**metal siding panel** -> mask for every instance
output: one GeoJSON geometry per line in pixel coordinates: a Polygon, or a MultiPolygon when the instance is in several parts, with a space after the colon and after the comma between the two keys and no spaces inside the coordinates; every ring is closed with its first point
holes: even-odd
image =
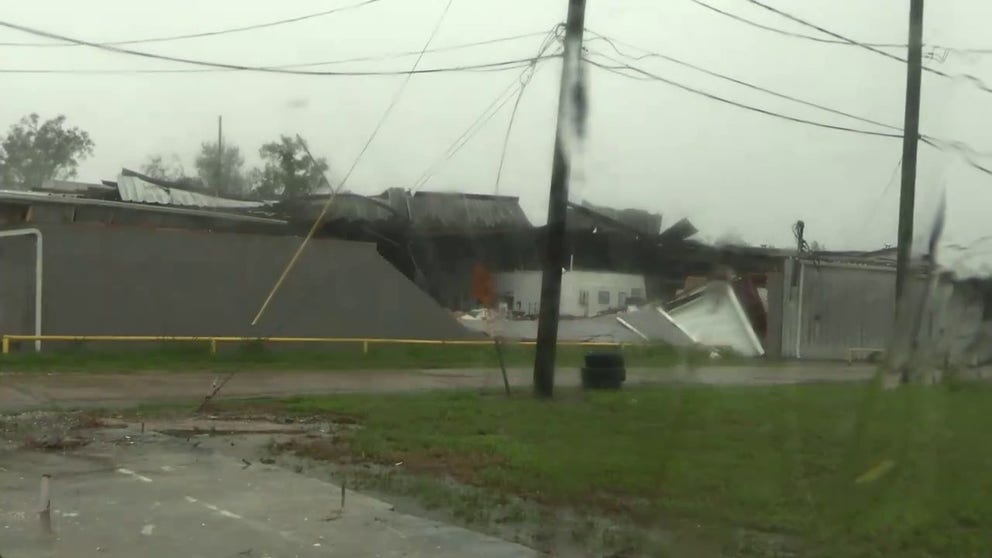
{"type": "Polygon", "coordinates": [[[34,311],[36,239],[30,236],[17,236],[13,237],[0,238],[0,334],[34,334],[34,311]]]}
{"type": "Polygon", "coordinates": [[[796,353],[797,323],[797,317],[799,297],[798,282],[799,267],[794,259],[786,259],[783,269],[782,314],[782,343],[781,354],[783,358],[799,358],[796,353]]]}
{"type": "Polygon", "coordinates": [[[375,252],[374,245],[322,239],[312,241],[257,327],[249,323],[299,241],[293,237],[126,228],[41,225],[45,241],[45,288],[46,332],[53,334],[291,336],[348,336],[398,338],[459,339],[470,335],[454,318],[375,252]]]}
{"type": "Polygon", "coordinates": [[[768,303],[767,312],[767,329],[765,343],[767,355],[773,358],[779,358],[783,356],[783,330],[784,292],[784,274],[779,272],[768,273],[766,282],[768,303]]]}
{"type": "Polygon", "coordinates": [[[894,270],[886,270],[806,264],[802,299],[803,311],[801,338],[801,357],[809,359],[846,359],[848,348],[861,347],[885,349],[889,344],[895,307],[894,300],[894,270]]]}

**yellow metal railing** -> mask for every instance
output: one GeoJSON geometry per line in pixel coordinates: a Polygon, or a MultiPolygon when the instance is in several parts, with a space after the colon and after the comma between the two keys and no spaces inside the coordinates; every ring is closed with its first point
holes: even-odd
{"type": "MultiPolygon", "coordinates": [[[[371,344],[414,345],[465,345],[484,346],[493,344],[493,340],[439,340],[417,339],[363,338],[276,337],[189,336],[123,336],[101,335],[2,335],[2,354],[10,354],[11,342],[20,341],[85,342],[198,342],[209,343],[211,353],[216,353],[219,343],[246,343],[251,342],[274,343],[312,343],[335,344],[347,343],[362,344],[363,352],[367,354],[371,344]]],[[[612,342],[559,341],[558,346],[621,347],[622,343],[612,342]]],[[[516,345],[536,345],[535,341],[512,341],[516,345]]]]}

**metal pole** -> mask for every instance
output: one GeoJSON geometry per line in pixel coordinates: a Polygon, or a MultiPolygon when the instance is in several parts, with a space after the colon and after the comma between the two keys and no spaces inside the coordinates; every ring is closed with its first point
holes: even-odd
{"type": "Polygon", "coordinates": [[[217,116],[217,185],[213,187],[217,195],[220,196],[221,191],[220,184],[224,179],[224,116],[217,116]]]}
{"type": "Polygon", "coordinates": [[[899,215],[896,290],[897,310],[908,279],[912,248],[915,201],[915,189],[919,132],[919,121],[921,97],[922,45],[922,32],[924,0],[911,0],[909,24],[907,81],[904,126],[902,174],[899,215]]]}
{"type": "Polygon", "coordinates": [[[561,290],[562,269],[564,264],[564,247],[570,163],[564,152],[562,128],[569,117],[570,95],[574,96],[578,77],[572,74],[578,70],[584,25],[585,0],[569,0],[565,32],[563,61],[551,182],[550,186],[546,240],[537,340],[534,368],[534,392],[539,397],[549,397],[553,396],[555,362],[561,290]]]}

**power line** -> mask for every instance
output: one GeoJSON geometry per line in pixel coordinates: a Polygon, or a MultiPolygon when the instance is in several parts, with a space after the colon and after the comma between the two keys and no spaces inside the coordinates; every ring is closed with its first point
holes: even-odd
{"type": "Polygon", "coordinates": [[[557,25],[546,37],[534,58],[535,63],[529,66],[501,92],[496,97],[470,125],[448,148],[415,182],[411,189],[415,192],[424,186],[439,171],[441,167],[463,148],[509,101],[515,92],[518,94],[518,102],[524,89],[536,70],[536,63],[559,37],[563,26],[557,25]]]}
{"type": "MultiPolygon", "coordinates": [[[[414,74],[432,74],[436,73],[504,71],[527,67],[533,59],[527,58],[516,59],[476,64],[427,68],[412,70],[352,71],[292,71],[287,68],[332,64],[338,62],[324,62],[260,67],[250,66],[210,70],[168,69],[91,70],[49,69],[0,69],[0,74],[57,75],[119,75],[142,74],[180,74],[242,71],[280,74],[339,77],[384,76],[400,76],[414,74]]],[[[558,57],[558,55],[548,55],[541,58],[541,61],[558,57]]]]}
{"type": "Polygon", "coordinates": [[[661,82],[700,96],[736,107],[796,123],[811,125],[817,127],[878,137],[901,138],[902,134],[897,134],[865,130],[830,124],[791,116],[739,102],[672,80],[600,54],[603,57],[617,64],[617,66],[611,66],[586,58],[587,62],[595,66],[615,74],[630,78],[652,80],[661,82]],[[644,77],[639,78],[629,75],[624,71],[632,71],[644,77]]]}
{"type": "MultiPolygon", "coordinates": [[[[799,118],[756,107],[721,97],[674,81],[599,53],[593,53],[619,65],[609,66],[586,58],[587,62],[615,74],[643,81],[659,81],[702,96],[738,107],[794,122],[830,129],[868,135],[896,138],[903,138],[902,128],[807,101],[713,72],[711,74],[772,95],[867,123],[877,125],[899,133],[884,133],[852,128],[799,118]],[[631,76],[624,70],[635,72],[641,76],[631,76]]],[[[961,141],[943,139],[921,134],[918,140],[940,151],[951,151],[959,153],[967,164],[976,170],[992,176],[992,168],[987,167],[976,161],[976,157],[990,156],[961,141]]],[[[641,48],[630,46],[651,54],[656,54],[641,48]]],[[[700,68],[700,71],[711,72],[700,68]]],[[[593,32],[598,37],[602,36],[593,32]]]]}
{"type": "Polygon", "coordinates": [[[418,191],[434,177],[444,164],[456,155],[513,97],[513,92],[520,90],[520,82],[515,78],[508,87],[499,93],[496,97],[470,125],[445,151],[442,155],[435,160],[418,178],[410,189],[414,192],[418,191]]]}
{"type": "MultiPolygon", "coordinates": [[[[389,104],[361,150],[342,180],[338,190],[342,189],[366,152],[378,134],[378,133],[399,101],[403,94],[412,77],[413,73],[408,73],[389,104]]],[[[431,43],[439,30],[454,0],[447,0],[445,6],[429,36],[414,63],[411,71],[415,71],[419,65],[431,43]]]]}
{"type": "Polygon", "coordinates": [[[309,241],[314,235],[320,226],[337,194],[342,191],[353,173],[401,98],[413,75],[438,32],[454,0],[447,0],[443,9],[416,59],[413,64],[411,69],[395,92],[390,102],[338,186],[331,193],[314,222],[307,235],[302,241],[275,284],[253,320],[251,325],[255,325],[264,313],[268,305],[293,267],[309,241]]]}
{"type": "MultiPolygon", "coordinates": [[[[496,38],[427,49],[424,54],[430,54],[501,43],[547,35],[547,31],[538,31],[534,32],[496,38]]],[[[419,51],[413,50],[411,51],[402,51],[378,55],[366,56],[312,63],[286,65],[283,67],[302,67],[328,65],[354,62],[386,60],[396,58],[411,56],[419,54],[419,51]]]]}
{"type": "Polygon", "coordinates": [[[965,163],[975,169],[988,175],[992,176],[992,168],[987,167],[974,160],[975,149],[960,142],[944,142],[935,138],[921,136],[920,141],[932,147],[941,151],[954,151],[961,155],[965,163]]]}
{"type": "MultiPolygon", "coordinates": [[[[0,73],[47,74],[91,74],[104,75],[127,74],[159,74],[209,73],[239,71],[234,69],[202,68],[157,69],[5,69],[0,68],[0,73]]],[[[417,55],[420,51],[410,50],[374,55],[301,63],[269,65],[263,67],[274,69],[287,69],[313,67],[368,61],[381,61],[417,55]]],[[[428,49],[426,54],[446,52],[500,43],[546,35],[545,31],[522,34],[428,49]]]]}
{"type": "MultiPolygon", "coordinates": [[[[745,0],[748,2],[800,24],[841,40],[851,45],[860,47],[890,59],[904,63],[908,63],[907,59],[897,56],[865,43],[859,42],[825,28],[766,4],[758,0],[745,0]]],[[[921,70],[949,79],[962,78],[970,82],[979,89],[987,93],[992,93],[992,89],[979,78],[971,74],[959,74],[953,75],[924,65],[921,70]]]]}
{"type": "MultiPolygon", "coordinates": [[[[704,8],[750,26],[778,34],[827,44],[852,45],[848,40],[830,39],[794,32],[763,24],[736,14],[723,10],[700,0],[689,0],[704,8]]],[[[924,46],[934,49],[963,54],[992,54],[992,48],[958,48],[932,44],[924,46]]],[[[874,43],[866,42],[865,45],[878,48],[906,49],[908,45],[904,43],[874,43]]]]}
{"type": "MultiPolygon", "coordinates": [[[[70,42],[112,52],[145,58],[221,69],[297,75],[342,76],[412,75],[412,74],[491,69],[510,69],[531,63],[531,59],[522,59],[483,64],[418,70],[415,64],[413,69],[406,71],[377,71],[355,72],[309,71],[270,67],[250,66],[206,61],[163,55],[134,50],[77,39],[42,30],[0,20],[0,27],[5,27],[36,35],[70,42]]],[[[0,71],[0,73],[68,73],[68,71],[24,70],[9,69],[0,71]]],[[[418,63],[425,53],[421,53],[418,57],[418,63]]]]}
{"type": "Polygon", "coordinates": [[[523,95],[530,80],[522,83],[517,93],[517,96],[512,109],[504,138],[495,181],[494,193],[498,196],[509,142],[514,124],[523,95]]]}
{"type": "MultiPolygon", "coordinates": [[[[162,42],[208,37],[235,33],[272,27],[298,22],[325,16],[366,6],[382,0],[365,0],[354,4],[295,17],[246,26],[236,27],[196,33],[148,38],[105,42],[99,43],[105,45],[116,46],[162,42]]],[[[73,42],[45,43],[1,42],[0,46],[17,47],[69,47],[82,46],[73,42]]]]}
{"type": "Polygon", "coordinates": [[[591,40],[602,40],[621,56],[637,60],[641,60],[648,57],[656,57],[700,72],[708,75],[787,100],[866,123],[901,131],[901,128],[878,121],[860,116],[788,95],[742,80],[717,72],[699,66],[664,54],[650,51],[616,39],[608,37],[591,30],[587,30],[595,37],[591,40]],[[642,51],[645,55],[634,57],[626,54],[618,48],[617,43],[642,51]]]}
{"type": "MultiPolygon", "coordinates": [[[[651,57],[656,57],[679,64],[712,76],[784,99],[814,108],[870,124],[901,132],[902,127],[871,119],[788,95],[716,72],[675,58],[661,53],[651,51],[642,47],[614,38],[608,37],[591,30],[586,30],[595,36],[592,40],[601,40],[605,42],[622,57],[635,60],[641,60],[651,57]],[[641,56],[633,56],[624,52],[618,48],[617,44],[643,52],[641,56]]],[[[928,140],[933,143],[927,144],[942,150],[950,150],[957,151],[972,158],[977,157],[992,157],[992,153],[980,151],[964,142],[933,137],[922,133],[920,138],[928,140]]],[[[651,81],[652,78],[642,77],[637,79],[651,81]]],[[[608,58],[600,53],[591,53],[608,58]]]]}
{"type": "Polygon", "coordinates": [[[859,234],[865,234],[869,220],[877,214],[885,198],[891,189],[897,182],[900,172],[902,164],[902,158],[901,154],[895,166],[892,171],[888,180],[882,191],[879,195],[869,207],[869,211],[866,213],[867,217],[863,219],[859,232],[859,234]]]}
{"type": "MultiPolygon", "coordinates": [[[[689,0],[692,2],[707,9],[753,27],[783,35],[822,43],[833,44],[850,45],[851,43],[845,40],[828,39],[789,31],[759,23],[741,16],[721,9],[700,0],[689,0]]],[[[904,43],[865,43],[866,45],[881,48],[905,48],[908,46],[904,43]]]]}

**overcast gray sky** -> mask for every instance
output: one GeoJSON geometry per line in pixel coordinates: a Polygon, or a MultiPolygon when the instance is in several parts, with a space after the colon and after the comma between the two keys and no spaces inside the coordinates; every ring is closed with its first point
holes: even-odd
{"type": "MultiPolygon", "coordinates": [[[[707,239],[735,237],[753,244],[791,245],[793,221],[805,219],[808,237],[833,249],[877,247],[895,240],[898,178],[891,180],[901,155],[901,141],[814,128],[744,111],[652,81],[636,81],[589,68],[590,116],[581,174],[571,197],[621,207],[639,207],[663,213],[666,223],[689,216],[707,239]]],[[[2,128],[33,111],[47,117],[62,113],[93,136],[97,151],[80,169],[81,180],[113,179],[122,166],[137,167],[152,153],[178,153],[189,169],[200,142],[215,140],[217,115],[224,116],[226,141],[239,145],[251,164],[257,163],[257,146],[282,134],[301,133],[340,178],[357,154],[402,79],[398,77],[317,77],[221,71],[195,74],[51,75],[3,74],[2,128]]],[[[673,56],[780,92],[895,125],[902,125],[905,65],[858,48],[813,43],[749,27],[684,0],[588,0],[587,28],[634,45],[673,56]]],[[[282,26],[222,36],[131,46],[147,52],[249,65],[302,63],[419,49],[447,0],[383,0],[370,6],[282,26]]],[[[350,191],[373,194],[393,186],[409,187],[520,72],[516,71],[416,76],[349,183],[350,191]]],[[[356,0],[235,1],[37,0],[7,3],[2,19],[91,41],[115,41],[205,31],[288,18],[350,4],[356,0]]],[[[522,100],[509,149],[501,193],[518,195],[532,221],[545,220],[560,63],[552,60],[540,65],[522,100]]],[[[945,187],[949,203],[948,238],[963,243],[991,233],[992,178],[969,167],[957,156],[921,146],[918,223],[930,222],[937,193],[945,187]]],[[[455,0],[432,46],[441,46],[547,30],[564,18],[567,0],[455,0]]],[[[922,133],[965,142],[992,153],[992,96],[963,81],[924,75],[922,133]]],[[[909,0],[765,0],[773,5],[861,41],[905,43],[909,0]]],[[[423,188],[493,193],[497,162],[509,114],[509,104],[423,188]]],[[[83,48],[0,47],[3,69],[164,69],[189,67],[83,48]]],[[[992,3],[981,0],[929,1],[924,41],[950,46],[992,48],[987,29],[992,3]]],[[[643,59],[638,67],[732,99],[794,116],[860,128],[871,126],[778,99],[656,59],[643,59]]],[[[534,38],[426,56],[421,67],[480,63],[533,56],[542,38],[534,38]]],[[[705,0],[715,6],[781,29],[816,34],[741,0],[705,0]]],[[[951,55],[943,62],[928,63],[948,73],[972,73],[992,83],[992,55],[951,55]]],[[[336,70],[408,69],[414,59],[410,57],[382,62],[358,62],[327,67],[336,70]]],[[[1,30],[0,42],[46,42],[16,31],[1,30]]],[[[603,42],[593,41],[587,47],[617,57],[603,42]]]]}

